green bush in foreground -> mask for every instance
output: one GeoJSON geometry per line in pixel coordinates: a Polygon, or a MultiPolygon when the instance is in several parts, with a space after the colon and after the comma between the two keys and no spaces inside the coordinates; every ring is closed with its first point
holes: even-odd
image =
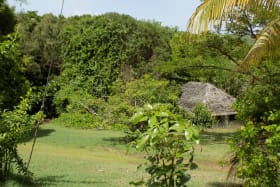
{"type": "Polygon", "coordinates": [[[232,162],[234,170],[229,174],[235,174],[244,181],[245,186],[256,187],[280,187],[280,130],[280,86],[279,88],[280,80],[280,63],[279,59],[274,61],[268,61],[252,68],[252,76],[259,78],[251,84],[242,95],[237,99],[236,106],[239,118],[244,124],[239,134],[232,140],[231,144],[232,152],[234,156],[232,162]]]}
{"type": "Polygon", "coordinates": [[[19,155],[17,151],[17,145],[22,142],[25,138],[29,136],[36,123],[43,118],[43,113],[39,112],[34,115],[29,115],[27,112],[29,108],[29,103],[28,99],[23,99],[19,105],[12,111],[2,111],[0,118],[0,180],[3,181],[12,173],[13,166],[16,166],[17,171],[21,174],[26,175],[28,172],[25,164],[19,155]]]}
{"type": "Polygon", "coordinates": [[[199,139],[198,130],[189,122],[167,110],[165,105],[155,105],[155,106],[147,105],[144,108],[144,112],[141,111],[135,114],[133,118],[133,124],[136,125],[140,123],[147,123],[147,130],[139,134],[138,138],[130,144],[135,146],[137,150],[145,151],[147,155],[146,157],[147,161],[143,166],[149,175],[148,181],[143,180],[136,182],[130,182],[138,187],[140,185],[164,187],[186,186],[186,183],[191,179],[190,175],[186,171],[194,166],[193,162],[194,152],[194,142],[199,143],[199,139]],[[188,161],[184,161],[186,157],[188,161]]]}
{"type": "Polygon", "coordinates": [[[268,119],[266,124],[262,122],[260,123],[249,122],[245,124],[242,128],[240,133],[233,139],[231,143],[231,147],[235,154],[234,157],[237,164],[237,176],[242,179],[243,179],[246,186],[259,187],[257,186],[268,187],[272,187],[270,186],[279,187],[280,185],[280,147],[279,149],[280,141],[280,128],[279,124],[273,122],[280,119],[280,111],[277,113],[271,113],[268,119]]]}

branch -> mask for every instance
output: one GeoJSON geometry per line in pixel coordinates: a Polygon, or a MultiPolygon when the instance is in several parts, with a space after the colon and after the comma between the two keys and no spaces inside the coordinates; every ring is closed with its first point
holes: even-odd
{"type": "Polygon", "coordinates": [[[212,65],[208,65],[206,66],[202,65],[199,65],[195,66],[189,66],[187,67],[196,68],[200,68],[211,69],[215,69],[227,71],[237,73],[242,73],[243,75],[243,72],[239,72],[239,71],[228,68],[221,67],[212,65]]]}
{"type": "Polygon", "coordinates": [[[94,115],[98,115],[95,111],[87,106],[80,102],[78,102],[85,110],[86,108],[86,111],[94,115]]]}
{"type": "Polygon", "coordinates": [[[229,68],[226,68],[222,67],[211,65],[206,66],[200,65],[196,66],[189,66],[187,67],[194,68],[198,68],[213,69],[221,70],[225,71],[229,71],[229,72],[241,74],[251,76],[253,79],[260,80],[260,79],[252,74],[248,71],[246,72],[238,70],[234,70],[229,68]]]}
{"type": "Polygon", "coordinates": [[[250,32],[252,38],[255,39],[257,38],[257,35],[254,33],[252,24],[250,22],[248,15],[247,16],[246,11],[244,11],[243,14],[246,19],[248,27],[249,27],[248,31],[250,32]]]}
{"type": "Polygon", "coordinates": [[[228,58],[230,59],[228,60],[230,60],[235,64],[238,66],[239,66],[239,64],[235,58],[234,58],[229,54],[225,51],[221,50],[223,49],[217,48],[214,47],[214,49],[218,50],[220,53],[228,58]]]}
{"type": "Polygon", "coordinates": [[[228,53],[226,52],[228,51],[223,50],[220,48],[213,45],[206,45],[211,49],[212,49],[216,50],[220,53],[225,56],[236,65],[239,66],[240,65],[237,60],[228,53]]]}

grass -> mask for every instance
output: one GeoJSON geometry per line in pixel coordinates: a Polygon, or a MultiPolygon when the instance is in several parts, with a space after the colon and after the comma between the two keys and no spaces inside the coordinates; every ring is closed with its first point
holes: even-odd
{"type": "MultiPolygon", "coordinates": [[[[141,179],[145,174],[137,170],[137,166],[144,162],[143,155],[135,153],[126,154],[126,145],[121,141],[125,134],[119,131],[101,130],[87,130],[69,129],[49,123],[41,126],[30,167],[30,171],[34,172],[33,181],[23,182],[25,178],[15,177],[7,182],[5,186],[70,186],[115,187],[124,187],[129,186],[129,182],[141,179]]],[[[208,130],[202,133],[202,145],[197,147],[195,159],[198,165],[197,169],[190,171],[192,178],[189,187],[221,187],[225,182],[228,166],[221,166],[229,147],[224,141],[235,132],[238,127],[228,127],[221,129],[214,129],[208,130]]],[[[31,139],[18,147],[20,154],[26,161],[29,155],[31,147],[31,139]]]]}
{"type": "MultiPolygon", "coordinates": [[[[229,150],[229,146],[227,143],[227,139],[233,136],[240,127],[239,125],[233,125],[223,128],[216,128],[204,130],[201,134],[201,145],[196,147],[195,161],[199,167],[197,169],[190,171],[192,177],[189,187],[224,187],[226,184],[227,173],[229,169],[228,161],[230,157],[229,150]]],[[[230,187],[238,186],[238,184],[231,184],[230,187]]]]}

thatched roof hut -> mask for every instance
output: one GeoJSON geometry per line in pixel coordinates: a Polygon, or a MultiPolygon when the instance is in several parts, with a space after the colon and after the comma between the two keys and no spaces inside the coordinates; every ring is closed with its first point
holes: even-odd
{"type": "Polygon", "coordinates": [[[182,86],[182,94],[179,100],[179,105],[188,111],[192,111],[196,103],[206,104],[211,112],[213,116],[227,116],[234,115],[237,113],[232,109],[232,105],[235,100],[235,98],[229,95],[223,91],[219,89],[213,85],[208,83],[196,82],[192,82],[192,81],[187,83],[182,86]]]}

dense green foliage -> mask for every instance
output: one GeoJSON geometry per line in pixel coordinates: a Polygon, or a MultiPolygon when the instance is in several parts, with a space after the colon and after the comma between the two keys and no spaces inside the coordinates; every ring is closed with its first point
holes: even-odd
{"type": "Polygon", "coordinates": [[[14,27],[16,23],[16,17],[14,13],[13,9],[8,6],[5,0],[0,0],[0,34],[0,41],[2,40],[2,36],[4,36],[8,34],[13,32],[14,31],[14,27]]]}
{"type": "MultiPolygon", "coordinates": [[[[25,77],[30,83],[33,88],[33,92],[31,97],[32,103],[32,107],[30,111],[34,113],[40,109],[45,83],[46,85],[47,79],[52,80],[54,76],[60,75],[62,60],[60,53],[61,44],[58,38],[59,33],[61,28],[63,24],[63,17],[59,18],[51,14],[46,14],[42,16],[37,15],[37,13],[32,11],[25,13],[21,13],[17,15],[18,21],[16,28],[16,30],[19,34],[18,42],[19,44],[19,49],[26,62],[26,67],[24,73],[25,77]]],[[[48,89],[47,95],[44,106],[43,110],[48,118],[55,117],[56,113],[55,109],[53,105],[53,96],[55,92],[55,89],[48,89]]]]}
{"type": "Polygon", "coordinates": [[[208,82],[212,83],[218,87],[235,96],[239,95],[241,86],[242,86],[244,80],[244,76],[238,73],[239,63],[249,48],[249,46],[245,39],[238,38],[233,35],[229,35],[207,34],[207,36],[201,38],[194,36],[188,37],[187,33],[177,33],[170,42],[172,50],[172,60],[159,63],[155,70],[159,72],[161,76],[170,80],[174,80],[179,83],[184,83],[191,80],[196,81],[208,82]]]}
{"type": "Polygon", "coordinates": [[[143,166],[148,174],[150,175],[147,181],[133,182],[131,183],[135,185],[157,186],[159,187],[163,186],[167,187],[186,186],[186,184],[190,179],[190,175],[185,172],[189,169],[192,168],[193,162],[194,147],[193,146],[195,142],[199,142],[198,130],[193,126],[190,121],[183,119],[182,116],[176,115],[169,111],[167,106],[159,104],[151,105],[147,104],[133,116],[132,121],[133,125],[140,126],[146,123],[147,127],[147,130],[139,134],[137,139],[130,144],[133,145],[139,150],[145,151],[147,155],[146,158],[147,162],[143,166]],[[185,162],[186,156],[188,160],[185,162]]]}
{"type": "Polygon", "coordinates": [[[17,105],[20,100],[21,96],[25,95],[29,87],[29,83],[24,75],[25,68],[25,64],[23,60],[20,56],[20,53],[18,49],[18,44],[16,40],[17,39],[15,35],[9,35],[0,44],[0,69],[1,73],[0,80],[0,110],[7,109],[12,109],[16,105],[17,105]]]}
{"type": "MultiPolygon", "coordinates": [[[[57,105],[57,111],[61,112],[61,116],[56,120],[68,126],[83,128],[97,127],[100,128],[120,128],[120,123],[125,125],[129,123],[129,118],[136,112],[137,108],[142,106],[147,103],[171,103],[175,105],[179,94],[178,86],[172,85],[169,81],[161,80],[157,80],[146,74],[143,78],[125,83],[119,79],[110,87],[115,93],[105,98],[97,98],[82,91],[83,90],[74,92],[68,88],[63,91],[65,92],[58,92],[54,100],[57,105]],[[81,119],[80,123],[76,123],[81,119]]],[[[125,127],[121,125],[123,129],[125,127]]]]}
{"type": "Polygon", "coordinates": [[[192,121],[193,124],[199,127],[204,128],[212,128],[215,122],[215,120],[211,113],[208,109],[208,107],[202,104],[198,103],[199,104],[196,104],[194,108],[192,113],[190,113],[188,118],[192,121]]]}
{"type": "Polygon", "coordinates": [[[258,78],[238,100],[236,104],[239,114],[239,118],[243,121],[244,125],[242,128],[240,133],[231,141],[232,150],[234,154],[233,160],[233,168],[236,168],[237,172],[236,173],[238,177],[242,178],[247,186],[279,186],[280,174],[280,154],[279,156],[280,134],[279,127],[280,121],[280,117],[279,113],[280,109],[280,91],[279,86],[280,82],[279,71],[279,61],[272,62],[268,61],[264,64],[253,69],[253,74],[258,78]]]}
{"type": "Polygon", "coordinates": [[[30,134],[35,124],[40,121],[45,116],[40,112],[34,115],[30,115],[27,113],[30,107],[28,99],[23,99],[18,106],[15,107],[13,111],[2,111],[0,117],[0,176],[0,181],[4,180],[12,171],[15,164],[19,173],[27,174],[28,172],[26,166],[23,161],[19,155],[17,151],[17,145],[25,140],[30,134]]]}
{"type": "Polygon", "coordinates": [[[30,82],[31,86],[45,86],[49,70],[49,66],[52,66],[52,72],[51,76],[55,75],[59,75],[60,71],[60,67],[62,60],[60,57],[60,45],[58,38],[59,30],[62,25],[62,19],[64,18],[59,18],[51,14],[46,14],[42,16],[38,16],[35,12],[29,12],[25,13],[21,13],[17,15],[18,21],[19,22],[16,27],[17,32],[20,34],[19,41],[19,46],[21,54],[25,56],[25,58],[29,60],[29,62],[25,72],[25,76],[30,82]]]}
{"type": "Polygon", "coordinates": [[[176,104],[180,93],[180,85],[191,80],[212,83],[238,98],[235,106],[244,125],[240,133],[231,143],[237,174],[249,186],[276,186],[279,179],[279,131],[280,87],[279,56],[275,55],[271,59],[264,56],[262,65],[254,67],[245,75],[240,67],[240,63],[248,51],[260,28],[277,15],[255,15],[253,10],[238,13],[225,28],[227,33],[208,33],[203,37],[194,36],[163,26],[158,22],[139,21],[127,15],[112,13],[97,16],[85,15],[66,18],[47,14],[40,16],[35,12],[30,12],[15,14],[4,0],[0,0],[0,108],[1,116],[0,120],[1,172],[3,176],[10,172],[11,162],[16,162],[21,172],[27,172],[22,160],[17,153],[17,144],[33,129],[32,125],[42,117],[42,113],[37,114],[41,109],[48,118],[55,118],[56,122],[65,126],[79,128],[125,129],[131,130],[138,146],[148,151],[148,164],[146,168],[151,177],[147,185],[185,185],[189,176],[185,173],[187,169],[183,160],[186,152],[189,157],[188,167],[191,165],[193,153],[192,147],[193,141],[197,139],[196,130],[191,126],[212,127],[213,119],[205,107],[197,105],[192,114],[183,113],[176,104]],[[134,126],[128,121],[139,109],[148,103],[152,105],[152,111],[148,108],[135,116],[134,126]],[[45,87],[47,91],[43,108],[41,108],[45,87]],[[180,114],[189,120],[185,122],[180,114]],[[28,92],[31,86],[33,92],[28,92]]]}
{"type": "MultiPolygon", "coordinates": [[[[53,81],[53,86],[59,90],[55,94],[54,102],[58,113],[62,116],[71,118],[71,116],[63,113],[86,113],[87,116],[92,115],[91,119],[92,123],[73,125],[84,127],[106,127],[116,124],[126,124],[129,118],[135,111],[136,107],[141,106],[147,102],[176,102],[178,92],[173,92],[174,89],[168,81],[158,80],[149,76],[142,76],[150,72],[157,61],[170,59],[170,48],[168,44],[174,30],[163,27],[156,23],[137,21],[129,16],[112,13],[108,13],[100,16],[77,16],[67,19],[59,37],[62,42],[63,69],[60,76],[53,81]],[[79,98],[83,94],[83,99],[79,98]]],[[[77,114],[74,116],[79,118],[77,114]]]]}
{"type": "Polygon", "coordinates": [[[256,187],[261,186],[268,187],[272,186],[279,187],[280,173],[279,175],[280,165],[279,147],[280,141],[280,129],[279,123],[274,123],[276,117],[279,122],[279,114],[272,113],[267,123],[257,123],[249,122],[245,124],[238,135],[231,141],[232,149],[235,154],[235,156],[232,161],[234,163],[233,167],[237,170],[236,173],[238,177],[244,180],[246,186],[252,186],[256,187]]]}
{"type": "Polygon", "coordinates": [[[110,86],[118,77],[125,81],[131,80],[135,77],[141,77],[144,73],[149,71],[148,66],[154,63],[148,62],[155,59],[163,59],[168,58],[169,52],[169,47],[168,43],[171,36],[172,30],[167,28],[163,28],[158,24],[138,21],[128,16],[111,13],[95,17],[91,16],[73,17],[68,20],[61,32],[61,40],[63,41],[62,52],[64,62],[63,67],[63,71],[60,77],[60,81],[61,87],[69,84],[76,88],[83,89],[88,93],[94,96],[101,97],[105,97],[111,94],[110,86]]]}

